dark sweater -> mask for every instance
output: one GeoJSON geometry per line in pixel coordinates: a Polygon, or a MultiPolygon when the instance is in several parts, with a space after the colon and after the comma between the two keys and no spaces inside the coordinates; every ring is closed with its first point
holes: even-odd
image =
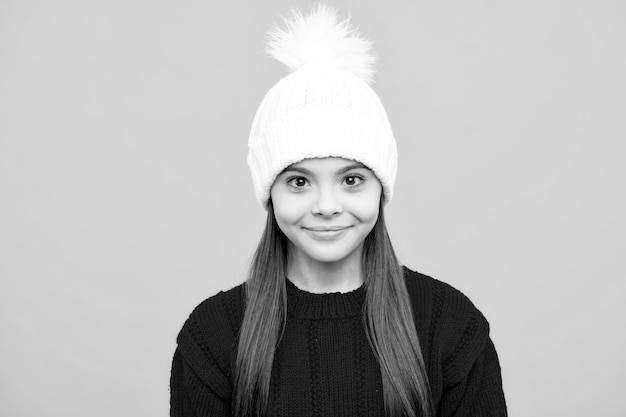
{"type": "MultiPolygon", "coordinates": [[[[285,331],[277,350],[271,381],[268,416],[306,417],[311,416],[384,416],[384,410],[380,369],[368,343],[362,322],[362,308],[365,292],[363,287],[348,293],[312,294],[301,290],[287,280],[288,311],[285,331]]],[[[461,292],[442,282],[405,268],[406,283],[413,307],[417,331],[425,361],[437,416],[507,416],[497,355],[489,336],[489,325],[483,316],[461,292]]],[[[236,337],[243,314],[243,289],[241,285],[228,291],[219,293],[203,302],[193,311],[180,332],[172,366],[171,381],[171,416],[230,416],[231,382],[236,354],[236,337]]]]}

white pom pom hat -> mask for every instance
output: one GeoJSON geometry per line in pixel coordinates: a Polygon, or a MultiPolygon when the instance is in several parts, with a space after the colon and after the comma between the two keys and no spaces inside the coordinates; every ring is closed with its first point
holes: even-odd
{"type": "Polygon", "coordinates": [[[290,19],[284,19],[286,29],[276,28],[269,32],[268,54],[288,66],[293,71],[272,87],[264,97],[254,118],[248,143],[249,151],[247,160],[259,204],[266,210],[272,184],[278,175],[291,164],[310,158],[340,157],[361,162],[373,171],[382,184],[385,205],[391,200],[397,169],[397,148],[390,124],[380,99],[368,84],[373,78],[375,58],[370,54],[371,42],[357,36],[347,20],[339,21],[335,10],[321,4],[306,17],[293,10],[290,19]]]}

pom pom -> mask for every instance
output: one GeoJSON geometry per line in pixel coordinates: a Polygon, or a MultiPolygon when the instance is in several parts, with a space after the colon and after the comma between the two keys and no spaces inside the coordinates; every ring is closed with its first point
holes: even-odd
{"type": "Polygon", "coordinates": [[[359,36],[354,28],[350,26],[349,18],[340,21],[336,10],[322,4],[305,16],[293,8],[289,17],[283,17],[284,29],[276,26],[268,32],[267,51],[270,56],[287,66],[292,72],[308,64],[322,64],[348,71],[369,84],[373,81],[375,58],[370,52],[372,48],[372,42],[359,36]]]}

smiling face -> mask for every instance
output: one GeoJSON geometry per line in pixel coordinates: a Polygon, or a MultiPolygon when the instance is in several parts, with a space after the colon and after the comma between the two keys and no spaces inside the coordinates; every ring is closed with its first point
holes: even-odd
{"type": "Polygon", "coordinates": [[[347,159],[330,157],[303,160],[288,167],[276,178],[270,193],[277,224],[288,239],[289,251],[293,262],[306,262],[320,265],[341,262],[359,262],[364,239],[370,233],[378,218],[382,186],[372,171],[360,163],[347,159]]]}

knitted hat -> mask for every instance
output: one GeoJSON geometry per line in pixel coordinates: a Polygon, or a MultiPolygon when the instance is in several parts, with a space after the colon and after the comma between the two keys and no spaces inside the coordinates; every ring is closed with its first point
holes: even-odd
{"type": "Polygon", "coordinates": [[[308,158],[340,157],[359,161],[372,170],[382,184],[385,205],[391,200],[397,168],[397,152],[395,140],[384,108],[379,98],[369,85],[373,78],[375,58],[370,54],[371,42],[358,36],[349,25],[349,20],[339,21],[335,10],[321,4],[306,17],[294,10],[289,19],[284,18],[285,28],[275,28],[268,33],[267,51],[274,58],[288,66],[292,72],[277,83],[266,93],[254,118],[249,139],[248,165],[250,169],[258,202],[266,209],[271,187],[277,176],[289,165],[308,158]]]}

